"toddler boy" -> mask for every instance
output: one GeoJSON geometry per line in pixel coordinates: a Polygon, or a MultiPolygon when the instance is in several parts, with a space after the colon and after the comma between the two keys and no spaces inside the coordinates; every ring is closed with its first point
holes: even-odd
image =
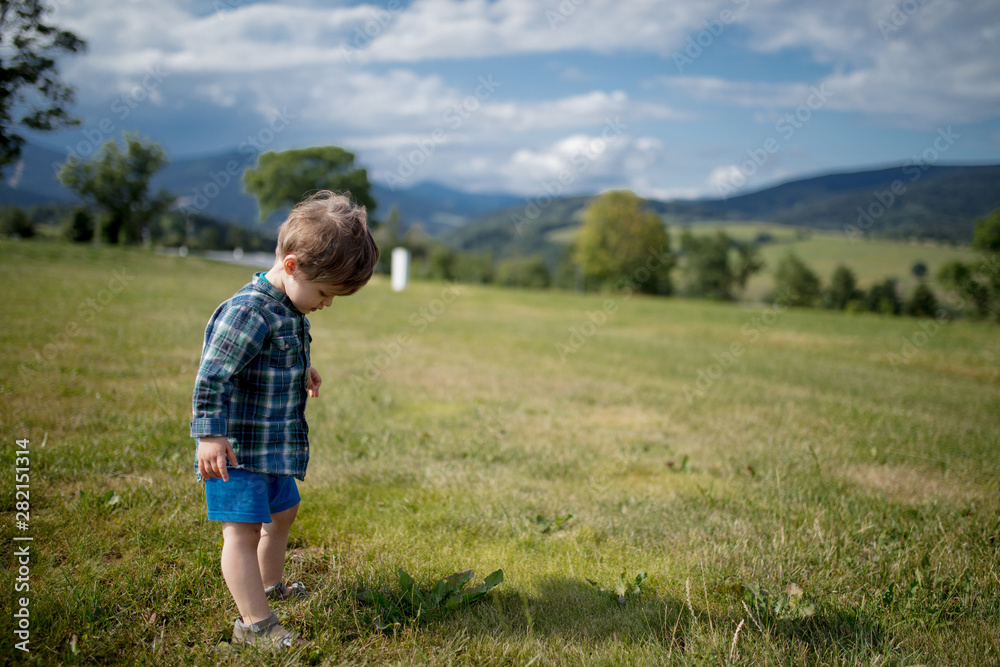
{"type": "Polygon", "coordinates": [[[234,622],[233,641],[282,650],[299,642],[295,633],[280,626],[267,601],[305,594],[302,583],[287,586],[281,582],[289,532],[301,502],[295,479],[304,480],[309,454],[305,408],[306,396],[317,397],[322,379],[310,363],[309,313],[331,306],[334,297],[354,294],[370,280],[380,253],[367,226],[367,211],[346,196],[322,190],[297,205],[279,228],[275,263],[268,272],[255,274],[252,281],[216,309],[206,328],[202,355],[194,390],[191,436],[197,439],[197,473],[204,480],[209,520],[221,521],[224,541],[220,568],[241,616],[234,622]]]}

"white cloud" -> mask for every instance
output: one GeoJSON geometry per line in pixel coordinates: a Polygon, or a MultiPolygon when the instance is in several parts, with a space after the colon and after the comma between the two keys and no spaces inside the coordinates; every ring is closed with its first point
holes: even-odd
{"type": "Polygon", "coordinates": [[[62,62],[64,77],[78,89],[80,104],[95,118],[107,116],[114,100],[135,90],[152,67],[166,76],[127,120],[139,124],[145,115],[181,128],[189,117],[200,129],[199,139],[167,138],[168,143],[215,141],[196,150],[226,148],[282,109],[295,117],[273,148],[332,142],[360,152],[373,169],[395,169],[400,158],[439,129],[445,135],[414,179],[434,178],[477,189],[509,189],[530,194],[540,181],[564,169],[573,151],[599,135],[608,119],[628,125],[624,135],[573,182],[582,189],[621,186],[648,193],[687,192],[723,178],[727,163],[747,148],[711,126],[721,107],[746,108],[759,127],[810,101],[817,88],[831,91],[822,108],[880,120],[889,125],[920,127],[974,122],[997,117],[1000,101],[1000,8],[994,0],[921,0],[917,11],[894,15],[906,3],[884,0],[833,3],[826,0],[713,0],[697,3],[627,0],[415,0],[392,12],[389,2],[333,6],[312,0],[200,3],[190,0],[105,0],[100,3],[55,2],[56,19],[89,41],[89,52],[62,62]],[[733,11],[733,27],[715,38],[737,53],[748,50],[793,63],[787,72],[799,72],[817,62],[812,81],[782,79],[779,69],[766,81],[683,74],[656,78],[654,87],[643,90],[634,74],[621,70],[620,83],[602,84],[617,56],[661,58],[661,72],[676,72],[671,56],[726,11],[733,11]],[[485,95],[478,82],[455,78],[436,62],[487,59],[497,87],[485,95]],[[713,158],[686,147],[697,163],[674,164],[663,156],[675,130],[702,134],[702,146],[715,146],[713,158]],[[521,75],[500,59],[512,55],[529,63],[521,75]],[[693,100],[697,118],[685,110],[693,100]]]}
{"type": "Polygon", "coordinates": [[[607,187],[629,187],[633,180],[659,161],[663,152],[663,145],[658,139],[650,137],[633,138],[625,134],[617,134],[613,125],[609,125],[599,134],[573,134],[541,148],[519,148],[498,164],[489,165],[489,172],[481,175],[485,178],[498,176],[505,189],[528,195],[541,193],[556,187],[567,193],[591,191],[607,187]]]}
{"type": "MultiPolygon", "coordinates": [[[[772,53],[793,49],[807,49],[817,61],[832,64],[836,72],[817,81],[837,92],[828,108],[863,113],[913,126],[980,121],[995,116],[1000,104],[1000,72],[995,64],[1000,61],[1000,8],[994,0],[952,0],[897,2],[886,0],[847,3],[779,1],[769,2],[766,12],[746,12],[751,48],[772,53]]],[[[689,91],[720,101],[731,95],[734,103],[749,106],[768,106],[767,93],[774,92],[784,104],[797,95],[802,84],[793,84],[768,91],[768,84],[729,82],[709,89],[705,82],[690,84],[689,91]]]]}

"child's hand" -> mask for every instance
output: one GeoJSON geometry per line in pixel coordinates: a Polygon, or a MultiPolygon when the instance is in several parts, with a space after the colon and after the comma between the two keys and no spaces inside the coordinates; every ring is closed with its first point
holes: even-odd
{"type": "Polygon", "coordinates": [[[319,389],[322,382],[322,378],[316,369],[310,366],[308,373],[308,381],[307,388],[310,397],[318,397],[319,389]]]}
{"type": "Polygon", "coordinates": [[[238,465],[235,453],[229,440],[225,437],[204,437],[199,439],[197,460],[199,472],[204,479],[215,478],[220,478],[228,482],[227,459],[234,466],[238,465]]]}

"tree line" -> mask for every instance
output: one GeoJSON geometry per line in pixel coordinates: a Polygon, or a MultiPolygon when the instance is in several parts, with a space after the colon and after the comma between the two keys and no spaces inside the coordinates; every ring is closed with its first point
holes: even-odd
{"type": "MultiPolygon", "coordinates": [[[[684,228],[675,250],[664,222],[655,212],[643,208],[643,200],[629,191],[613,191],[594,198],[584,210],[583,225],[557,265],[550,267],[541,254],[496,259],[490,252],[461,252],[430,239],[416,226],[401,235],[399,214],[394,210],[376,234],[381,247],[406,247],[413,253],[416,277],[526,288],[558,288],[585,291],[618,290],[626,284],[630,291],[663,296],[677,295],[728,302],[743,298],[750,278],[767,267],[759,249],[770,239],[738,240],[722,231],[700,235],[684,228]],[[675,272],[680,274],[680,285],[675,284],[675,272]]],[[[970,263],[952,261],[942,266],[936,275],[940,291],[931,286],[927,266],[919,261],[910,269],[919,284],[907,295],[901,293],[896,278],[887,278],[863,289],[851,267],[838,264],[827,283],[793,252],[786,253],[773,269],[774,289],[765,300],[793,307],[813,307],[840,311],[935,317],[942,311],[1000,321],[1000,210],[977,222],[972,247],[982,253],[981,261],[970,263]]]]}
{"type": "MultiPolygon", "coordinates": [[[[613,290],[625,285],[631,291],[660,296],[681,295],[727,302],[743,297],[749,280],[766,267],[759,248],[766,239],[738,240],[721,231],[699,235],[683,229],[675,249],[663,219],[631,191],[612,191],[593,198],[583,212],[583,223],[560,261],[551,267],[540,254],[496,259],[490,252],[461,252],[428,238],[416,225],[403,234],[400,212],[393,210],[381,226],[371,217],[381,248],[406,247],[413,253],[416,277],[537,289],[553,287],[580,291],[613,290]],[[679,270],[681,283],[678,291],[674,274],[679,270]]],[[[79,195],[86,205],[62,210],[62,234],[71,241],[184,246],[193,249],[236,249],[265,252],[274,249],[273,232],[215,219],[181,203],[163,190],[151,191],[150,178],[167,163],[160,145],[126,132],[122,141],[108,140],[90,160],[72,156],[59,168],[58,179],[79,195]]],[[[972,246],[982,252],[985,260],[977,264],[951,262],[940,268],[936,279],[951,303],[939,303],[922,264],[912,268],[919,282],[910,295],[900,295],[896,279],[889,278],[862,290],[853,271],[845,265],[837,266],[827,284],[798,256],[788,252],[773,269],[775,288],[770,300],[780,298],[785,305],[894,315],[933,316],[942,308],[956,310],[956,304],[973,304],[965,313],[1000,320],[1000,210],[977,222],[972,246]]],[[[372,212],[376,208],[365,169],[354,165],[355,155],[336,146],[262,153],[256,166],[243,172],[243,188],[257,198],[261,219],[294,205],[307,192],[322,188],[345,190],[372,212]]],[[[15,208],[0,212],[0,235],[31,236],[37,221],[51,222],[60,215],[58,207],[48,206],[26,211],[15,208]]],[[[380,268],[388,272],[388,251],[380,268]]]]}

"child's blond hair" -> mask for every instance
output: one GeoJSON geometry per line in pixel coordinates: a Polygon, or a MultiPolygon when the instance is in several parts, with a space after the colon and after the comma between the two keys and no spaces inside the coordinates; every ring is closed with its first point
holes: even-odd
{"type": "Polygon", "coordinates": [[[380,254],[367,223],[367,211],[365,207],[354,202],[349,195],[321,189],[294,207],[278,230],[276,256],[280,262],[286,255],[295,255],[298,260],[296,277],[304,280],[342,286],[345,296],[356,292],[371,279],[380,254]]]}

